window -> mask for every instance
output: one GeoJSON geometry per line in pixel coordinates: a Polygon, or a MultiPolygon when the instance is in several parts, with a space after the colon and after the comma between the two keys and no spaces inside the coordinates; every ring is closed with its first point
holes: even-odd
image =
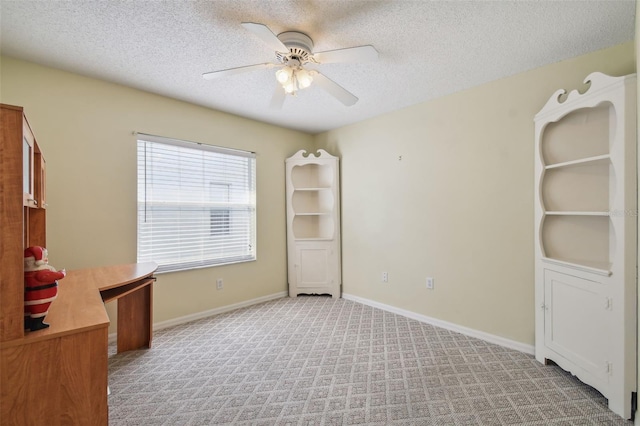
{"type": "MultiPolygon", "coordinates": [[[[229,210],[225,208],[214,208],[216,207],[210,209],[210,229],[211,235],[222,235],[229,234],[230,229],[229,210]]],[[[222,203],[230,201],[230,184],[224,183],[217,183],[211,182],[211,194],[212,200],[222,203]]]]}
{"type": "Polygon", "coordinates": [[[148,135],[138,134],[138,241],[137,246],[138,262],[154,261],[159,265],[158,272],[174,271],[223,264],[255,260],[256,221],[255,192],[255,155],[251,153],[148,135]]]}

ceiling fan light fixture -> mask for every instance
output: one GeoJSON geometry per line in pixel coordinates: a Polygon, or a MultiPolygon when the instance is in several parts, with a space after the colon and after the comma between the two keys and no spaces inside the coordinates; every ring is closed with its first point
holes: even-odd
{"type": "Polygon", "coordinates": [[[286,93],[291,94],[295,94],[296,89],[295,85],[293,81],[291,81],[282,85],[286,93]]]}
{"type": "Polygon", "coordinates": [[[286,66],[276,72],[276,79],[282,86],[286,93],[295,95],[296,91],[309,87],[313,80],[312,73],[299,66],[291,67],[293,66],[286,66]]]}
{"type": "Polygon", "coordinates": [[[276,72],[276,78],[278,82],[284,85],[288,81],[290,80],[292,73],[293,70],[289,67],[284,67],[276,72]]]}
{"type": "Polygon", "coordinates": [[[278,83],[272,101],[272,108],[281,108],[286,94],[296,95],[298,90],[305,89],[313,83],[328,93],[346,106],[353,106],[359,99],[344,88],[315,69],[315,65],[326,63],[351,63],[378,60],[378,52],[372,45],[366,45],[313,53],[313,40],[306,34],[296,31],[288,31],[276,35],[264,24],[249,22],[242,22],[242,26],[254,34],[275,51],[277,63],[265,63],[231,68],[204,73],[203,77],[208,80],[224,76],[242,73],[258,69],[278,67],[275,76],[278,83]],[[303,68],[306,64],[312,64],[310,70],[303,68]]]}
{"type": "Polygon", "coordinates": [[[296,78],[298,82],[300,88],[305,88],[309,87],[313,80],[313,79],[310,73],[305,70],[306,69],[301,68],[296,74],[296,78]]]}

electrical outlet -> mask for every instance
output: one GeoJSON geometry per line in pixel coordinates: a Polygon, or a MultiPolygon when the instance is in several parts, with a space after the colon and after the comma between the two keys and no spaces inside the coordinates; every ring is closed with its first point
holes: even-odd
{"type": "Polygon", "coordinates": [[[434,278],[432,277],[427,277],[426,282],[426,288],[429,289],[434,289],[434,278]]]}
{"type": "Polygon", "coordinates": [[[218,278],[216,281],[217,290],[222,290],[223,288],[223,280],[222,278],[218,278]]]}
{"type": "Polygon", "coordinates": [[[387,283],[388,281],[388,272],[383,272],[382,275],[382,282],[387,283]]]}

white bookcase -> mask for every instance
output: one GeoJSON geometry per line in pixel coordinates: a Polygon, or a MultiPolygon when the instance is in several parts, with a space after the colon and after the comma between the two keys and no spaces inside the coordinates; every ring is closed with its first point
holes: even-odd
{"type": "Polygon", "coordinates": [[[535,289],[536,311],[535,347],[536,359],[541,362],[552,361],[602,393],[608,400],[610,409],[626,419],[631,417],[632,393],[636,391],[636,263],[637,207],[636,158],[636,76],[612,77],[593,72],[584,80],[591,85],[584,93],[556,91],[535,118],[535,289]]]}
{"type": "Polygon", "coordinates": [[[288,277],[290,297],[296,297],[300,294],[329,294],[333,297],[340,297],[341,276],[340,255],[339,165],[339,160],[320,148],[315,155],[302,150],[286,160],[287,241],[288,253],[288,277]]]}

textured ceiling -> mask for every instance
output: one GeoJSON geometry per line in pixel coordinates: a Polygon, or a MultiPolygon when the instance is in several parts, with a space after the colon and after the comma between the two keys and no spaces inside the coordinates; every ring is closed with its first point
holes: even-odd
{"type": "Polygon", "coordinates": [[[114,82],[231,113],[311,133],[332,129],[531,69],[632,40],[634,36],[635,1],[345,1],[316,0],[150,1],[56,1],[0,0],[1,30],[0,47],[2,54],[114,82]],[[290,30],[303,31],[313,39],[317,51],[371,44],[379,51],[379,61],[365,64],[323,64],[318,69],[361,99],[356,105],[347,108],[315,85],[287,98],[282,110],[269,109],[269,103],[276,86],[274,70],[264,69],[208,82],[201,77],[203,72],[273,61],[275,53],[239,23],[246,21],[267,24],[275,34],[290,30]]]}

